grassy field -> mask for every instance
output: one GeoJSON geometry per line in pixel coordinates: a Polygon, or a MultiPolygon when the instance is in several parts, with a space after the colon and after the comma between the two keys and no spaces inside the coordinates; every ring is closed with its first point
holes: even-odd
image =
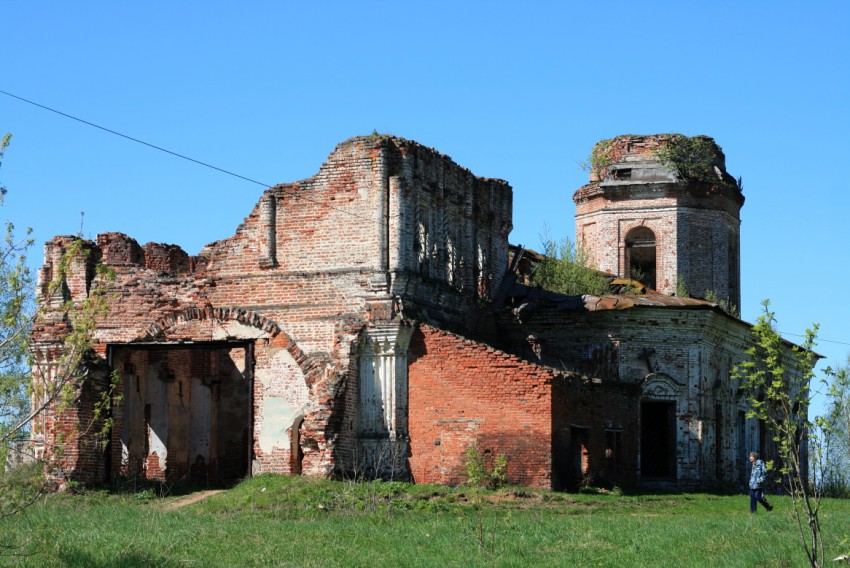
{"type": "MultiPolygon", "coordinates": [[[[54,495],[0,526],[3,544],[30,542],[29,546],[0,556],[0,564],[14,566],[168,566],[343,566],[347,567],[412,566],[607,566],[618,567],[659,566],[776,567],[807,566],[787,497],[774,497],[775,511],[750,515],[747,497],[702,494],[580,495],[529,491],[515,487],[494,492],[397,483],[353,483],[263,475],[197,503],[173,510],[168,509],[180,496],[158,497],[155,490],[120,494],[92,492],[81,495],[54,495]]],[[[850,501],[827,500],[822,512],[829,559],[850,550],[850,501]]]]}

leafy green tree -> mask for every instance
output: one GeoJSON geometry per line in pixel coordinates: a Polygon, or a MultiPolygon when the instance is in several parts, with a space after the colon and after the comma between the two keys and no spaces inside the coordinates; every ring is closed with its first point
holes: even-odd
{"type": "MultiPolygon", "coordinates": [[[[13,471],[7,471],[7,463],[16,461],[21,455],[28,433],[25,424],[30,410],[29,383],[29,345],[31,325],[36,311],[33,299],[33,280],[26,262],[26,255],[33,242],[30,236],[31,230],[27,229],[23,238],[16,236],[14,224],[8,221],[5,225],[5,235],[0,248],[0,522],[7,518],[20,512],[37,500],[45,488],[43,469],[37,464],[17,468],[13,471]]],[[[17,550],[26,543],[12,542],[0,538],[0,553],[17,550]]],[[[6,134],[0,141],[0,164],[11,139],[11,134],[6,134]]],[[[7,190],[0,184],[0,205],[4,201],[7,190]]]]}
{"type": "Polygon", "coordinates": [[[844,366],[828,370],[831,380],[828,386],[828,402],[826,414],[818,419],[816,423],[821,443],[817,450],[811,453],[810,462],[815,482],[824,496],[850,498],[850,356],[844,366]]]}
{"type": "Polygon", "coordinates": [[[763,311],[752,328],[753,345],[747,351],[747,358],[733,369],[733,378],[739,380],[749,406],[748,417],[763,421],[775,444],[776,460],[767,460],[768,469],[777,474],[791,497],[794,516],[803,547],[811,567],[822,567],[824,560],[824,545],[821,533],[820,516],[821,495],[816,484],[809,483],[807,453],[809,445],[818,446],[817,430],[808,415],[814,369],[818,356],[814,351],[818,324],[806,330],[802,346],[789,346],[777,331],[775,313],[771,311],[769,300],[763,300],[763,311]]]}
{"type": "Polygon", "coordinates": [[[538,265],[531,278],[531,283],[535,286],[566,295],[582,295],[586,294],[601,295],[609,292],[609,279],[594,268],[589,257],[580,246],[576,246],[567,236],[559,242],[554,241],[545,233],[541,240],[544,258],[538,265]]]}
{"type": "MultiPolygon", "coordinates": [[[[23,238],[16,237],[14,224],[7,222],[5,238],[0,246],[0,522],[23,511],[45,493],[49,486],[44,472],[51,469],[51,464],[35,451],[38,445],[30,443],[33,419],[49,407],[58,413],[74,400],[87,377],[96,319],[107,311],[106,283],[115,276],[102,266],[97,266],[97,278],[86,298],[73,300],[65,296],[64,279],[71,265],[85,259],[86,249],[81,239],[74,239],[68,243],[46,295],[51,301],[39,306],[34,298],[34,281],[27,265],[27,253],[33,243],[28,228],[23,238]],[[68,327],[48,368],[40,367],[33,353],[34,347],[31,334],[33,323],[50,311],[68,327]]],[[[0,553],[26,551],[27,542],[8,542],[0,536],[0,553]]],[[[115,384],[113,376],[101,401],[95,405],[95,414],[104,413],[115,384]]],[[[103,433],[103,428],[108,428],[108,420],[102,419],[78,426],[83,430],[103,433]]],[[[0,163],[11,138],[7,133],[0,141],[0,163]]],[[[62,447],[51,447],[53,456],[61,455],[62,447]]],[[[6,194],[6,188],[0,185],[0,205],[6,194]]]]}
{"type": "MultiPolygon", "coordinates": [[[[0,463],[5,464],[10,444],[17,441],[11,433],[14,428],[26,415],[29,410],[29,398],[27,390],[29,371],[27,359],[29,332],[34,312],[34,303],[32,298],[33,280],[26,263],[26,254],[32,243],[28,229],[24,238],[16,237],[14,224],[7,222],[5,228],[5,236],[0,249],[0,438],[4,442],[0,447],[0,463]]],[[[11,134],[6,134],[0,141],[0,164],[11,139],[11,134]]],[[[5,187],[0,186],[0,204],[2,204],[7,191],[5,187]]]]}

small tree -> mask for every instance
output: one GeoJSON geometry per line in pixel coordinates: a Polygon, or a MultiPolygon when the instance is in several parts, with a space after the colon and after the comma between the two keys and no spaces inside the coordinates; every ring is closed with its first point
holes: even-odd
{"type": "MultiPolygon", "coordinates": [[[[13,430],[29,411],[28,380],[28,366],[27,361],[29,332],[34,312],[34,303],[32,299],[33,280],[26,263],[26,253],[32,243],[28,229],[24,238],[16,238],[14,225],[7,221],[5,235],[0,250],[0,441],[0,467],[5,466],[8,453],[14,441],[13,430]]],[[[11,134],[6,134],[0,141],[0,164],[11,139],[11,134]]],[[[2,204],[7,191],[5,187],[0,186],[0,204],[2,204]]]]}
{"type": "MultiPolygon", "coordinates": [[[[71,264],[85,258],[86,252],[81,239],[74,239],[65,249],[53,280],[48,286],[46,297],[60,299],[55,305],[38,305],[33,297],[34,282],[26,262],[26,255],[33,242],[28,228],[24,238],[15,237],[15,226],[7,221],[5,238],[0,246],[0,521],[24,510],[41,496],[47,488],[44,472],[51,465],[32,453],[33,446],[30,439],[32,420],[50,406],[58,413],[74,400],[87,377],[88,361],[92,352],[93,336],[96,319],[107,311],[106,283],[115,276],[99,264],[96,269],[97,277],[86,298],[75,302],[64,298],[64,280],[71,264]],[[36,365],[31,331],[34,321],[50,310],[65,324],[66,332],[49,362],[49,368],[36,365]],[[30,465],[11,471],[6,471],[7,457],[13,451],[21,461],[34,461],[30,465]]],[[[112,382],[95,408],[96,421],[77,426],[86,430],[99,429],[108,424],[102,415],[114,386],[112,382]]],[[[4,550],[17,549],[27,543],[9,543],[0,538],[0,555],[4,550]]],[[[11,138],[8,134],[0,140],[0,163],[11,138]]],[[[6,193],[5,187],[0,186],[0,205],[6,193]]],[[[61,456],[62,448],[53,447],[52,454],[61,456]]]]}
{"type": "Polygon", "coordinates": [[[850,356],[845,365],[834,370],[826,369],[831,379],[828,390],[828,402],[826,414],[816,420],[820,443],[817,452],[810,453],[810,462],[815,482],[823,495],[830,497],[850,498],[850,356]]]}
{"type": "Polygon", "coordinates": [[[559,242],[553,240],[545,233],[541,238],[541,243],[543,248],[544,260],[540,262],[533,274],[531,280],[533,285],[551,291],[569,295],[582,295],[586,294],[601,295],[609,292],[609,279],[595,269],[589,257],[580,246],[576,246],[569,238],[565,238],[559,242]]]}
{"type": "Polygon", "coordinates": [[[824,550],[819,517],[821,495],[816,485],[808,482],[807,442],[816,443],[813,426],[808,417],[808,409],[810,398],[810,384],[814,376],[814,367],[818,357],[813,350],[818,326],[806,330],[803,346],[789,346],[781,337],[776,328],[775,314],[770,309],[769,300],[764,300],[762,313],[751,330],[754,345],[747,350],[747,359],[734,368],[733,377],[739,381],[750,407],[748,417],[763,421],[776,445],[777,461],[768,460],[768,469],[779,473],[782,481],[792,500],[793,512],[803,547],[812,567],[821,567],[824,560],[824,550]]]}

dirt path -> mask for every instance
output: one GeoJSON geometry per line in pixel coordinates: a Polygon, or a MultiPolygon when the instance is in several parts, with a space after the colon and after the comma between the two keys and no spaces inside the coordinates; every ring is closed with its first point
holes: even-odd
{"type": "Polygon", "coordinates": [[[224,490],[212,490],[200,491],[180,498],[164,506],[163,511],[173,511],[200,501],[206,498],[221,492],[224,490]]]}

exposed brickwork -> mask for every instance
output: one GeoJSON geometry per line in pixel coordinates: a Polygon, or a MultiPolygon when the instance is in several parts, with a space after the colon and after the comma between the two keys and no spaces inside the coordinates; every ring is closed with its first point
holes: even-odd
{"type": "MultiPolygon", "coordinates": [[[[120,232],[99,235],[96,243],[82,243],[91,253],[71,263],[63,276],[58,269],[64,251],[78,239],[60,236],[46,244],[40,291],[46,298],[49,284],[60,277],[56,307],[65,299],[82,300],[92,286],[106,286],[112,310],[97,326],[97,350],[106,357],[107,347],[131,346],[136,342],[220,342],[250,346],[254,357],[248,378],[254,382],[248,430],[253,433],[253,470],[328,474],[335,468],[334,447],[342,427],[341,408],[353,345],[357,345],[361,328],[368,322],[406,314],[479,335],[493,331],[485,325],[470,325],[469,315],[497,291],[507,258],[507,235],[511,228],[511,189],[504,181],[479,178],[435,151],[396,137],[358,137],[340,144],[313,178],[268,189],[232,238],[210,244],[195,258],[175,246],[150,243],[142,246],[120,232]],[[100,259],[117,273],[115,282],[107,284],[94,278],[94,263],[100,259]],[[291,431],[298,420],[301,435],[291,431]]],[[[159,453],[146,469],[148,477],[159,468],[167,480],[188,475],[191,467],[209,469],[212,462],[196,463],[195,457],[170,462],[159,453]]],[[[33,334],[44,345],[61,340],[67,325],[59,312],[45,314],[33,334]]],[[[187,435],[178,415],[170,414],[169,445],[186,446],[187,435]]],[[[185,386],[206,375],[200,368],[183,370],[171,365],[185,386]]],[[[111,466],[113,475],[128,468],[115,450],[111,466]]],[[[182,399],[170,386],[162,404],[175,404],[182,399]]],[[[76,454],[68,453],[66,470],[83,465],[76,454]]],[[[220,474],[227,466],[219,453],[216,459],[220,474]]],[[[113,446],[120,449],[119,438],[113,433],[113,446]]]]}
{"type": "Polygon", "coordinates": [[[591,183],[577,190],[573,198],[576,205],[576,242],[581,244],[601,270],[623,276],[629,275],[626,241],[628,233],[637,227],[646,227],[654,233],[656,250],[656,289],[663,293],[675,293],[680,276],[691,293],[701,296],[709,289],[736,306],[740,305],[740,282],[739,265],[740,243],[740,208],[745,200],[723,168],[726,159],[717,147],[718,172],[723,183],[712,184],[681,178],[675,170],[660,163],[654,153],[664,144],[664,135],[650,136],[623,136],[611,140],[609,153],[610,165],[592,173],[591,183]],[[626,179],[617,177],[616,172],[642,172],[626,179]]]}
{"type": "MultiPolygon", "coordinates": [[[[741,481],[745,453],[762,445],[764,436],[750,419],[728,373],[749,346],[748,327],[706,302],[657,296],[560,298],[538,291],[533,296],[506,276],[512,193],[505,181],[477,177],[438,152],[396,137],[368,136],[341,142],[313,178],[269,188],[230,238],[207,245],[196,257],[173,245],[145,244],[119,233],[104,233],[94,243],[61,236],[46,243],[38,290],[46,310],[32,328],[38,363],[55,362],[70,325],[62,304],[80,304],[93,289],[103,289],[112,309],[96,325],[92,372],[80,391],[77,405],[39,417],[33,430],[44,438],[55,476],[93,483],[123,475],[168,481],[231,482],[251,473],[370,475],[456,484],[465,480],[465,450],[476,445],[488,461],[503,453],[509,458],[508,482],[543,488],[573,488],[583,483],[628,484],[664,483],[693,488],[741,481]],[[121,375],[108,451],[90,435],[94,409],[112,369],[121,375]],[[99,260],[116,273],[111,283],[95,275],[99,260]]],[[[608,148],[609,165],[575,194],[578,239],[606,271],[622,274],[629,258],[626,235],[654,233],[657,289],[672,292],[680,275],[695,294],[713,288],[721,298],[738,299],[738,212],[744,200],[726,174],[720,149],[714,157],[722,183],[693,183],[655,159],[664,137],[617,137],[608,148]]]]}
{"type": "Polygon", "coordinates": [[[458,484],[465,481],[465,450],[475,445],[484,454],[494,456],[504,453],[508,459],[508,479],[510,483],[546,488],[551,487],[552,393],[553,371],[523,361],[515,356],[473,341],[423,325],[414,335],[410,347],[409,370],[409,396],[411,451],[410,461],[413,478],[419,482],[458,484]]]}

